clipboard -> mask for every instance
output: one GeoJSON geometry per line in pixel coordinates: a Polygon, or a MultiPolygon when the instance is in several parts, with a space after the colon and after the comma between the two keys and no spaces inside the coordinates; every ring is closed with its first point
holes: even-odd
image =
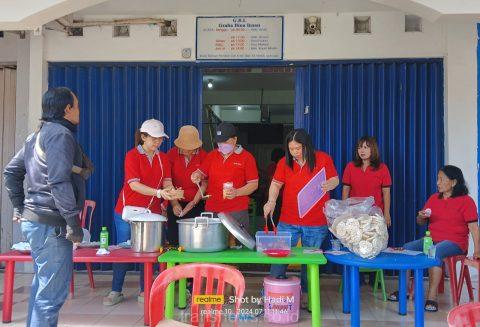
{"type": "Polygon", "coordinates": [[[297,196],[298,210],[299,215],[300,219],[304,217],[322,198],[325,194],[321,187],[321,186],[326,180],[326,172],[324,167],[318,173],[313,176],[309,182],[301,189],[297,196]]]}

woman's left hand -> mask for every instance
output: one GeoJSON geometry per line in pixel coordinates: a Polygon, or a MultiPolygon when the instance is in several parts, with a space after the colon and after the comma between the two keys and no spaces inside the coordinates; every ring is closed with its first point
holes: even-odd
{"type": "Polygon", "coordinates": [[[385,219],[385,221],[388,227],[392,226],[391,225],[391,220],[390,213],[385,213],[384,217],[385,219]]]}
{"type": "Polygon", "coordinates": [[[230,199],[230,200],[235,198],[237,195],[237,189],[233,188],[230,188],[225,190],[225,197],[226,199],[230,199]]]}
{"type": "Polygon", "coordinates": [[[321,184],[322,190],[324,192],[328,192],[332,190],[338,185],[337,181],[333,179],[330,179],[321,184]]]}
{"type": "Polygon", "coordinates": [[[176,204],[172,206],[173,212],[175,216],[180,217],[180,216],[182,213],[182,208],[180,204],[176,204]]]}

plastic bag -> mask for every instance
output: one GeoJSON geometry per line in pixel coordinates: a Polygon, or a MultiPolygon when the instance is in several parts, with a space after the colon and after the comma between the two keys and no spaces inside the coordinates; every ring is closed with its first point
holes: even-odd
{"type": "Polygon", "coordinates": [[[350,198],[346,200],[337,200],[333,199],[326,202],[324,210],[330,231],[352,252],[364,258],[373,258],[388,246],[388,230],[381,209],[373,205],[374,201],[373,197],[365,198],[350,198]]]}

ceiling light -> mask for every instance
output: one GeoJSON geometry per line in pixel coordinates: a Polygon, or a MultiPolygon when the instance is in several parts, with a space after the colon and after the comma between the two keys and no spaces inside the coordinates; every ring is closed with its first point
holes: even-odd
{"type": "Polygon", "coordinates": [[[209,78],[207,86],[209,89],[213,88],[213,81],[214,80],[210,79],[209,78]]]}
{"type": "Polygon", "coordinates": [[[240,111],[242,110],[242,107],[241,106],[237,106],[237,110],[240,111]]]}

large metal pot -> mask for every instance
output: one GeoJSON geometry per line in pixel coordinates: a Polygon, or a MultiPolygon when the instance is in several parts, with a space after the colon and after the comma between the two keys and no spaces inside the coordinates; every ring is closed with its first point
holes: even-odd
{"type": "Polygon", "coordinates": [[[215,252],[225,250],[228,246],[228,233],[226,228],[218,218],[213,218],[213,213],[202,213],[200,217],[177,220],[179,227],[179,244],[186,252],[215,252]]]}
{"type": "Polygon", "coordinates": [[[156,214],[146,213],[130,218],[129,220],[131,227],[131,240],[132,250],[135,252],[159,252],[163,244],[163,226],[166,221],[166,217],[156,214]]]}

